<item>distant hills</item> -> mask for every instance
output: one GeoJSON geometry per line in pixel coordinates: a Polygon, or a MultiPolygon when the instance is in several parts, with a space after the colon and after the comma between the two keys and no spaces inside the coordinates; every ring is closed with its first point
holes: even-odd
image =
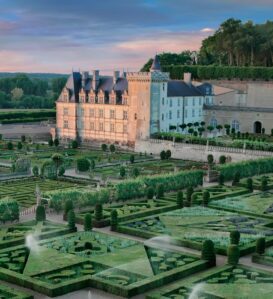
{"type": "Polygon", "coordinates": [[[11,78],[15,77],[19,74],[25,74],[31,79],[49,80],[53,79],[58,78],[68,77],[68,74],[47,73],[32,73],[14,72],[15,73],[7,72],[0,72],[0,79],[3,78],[11,78]]]}

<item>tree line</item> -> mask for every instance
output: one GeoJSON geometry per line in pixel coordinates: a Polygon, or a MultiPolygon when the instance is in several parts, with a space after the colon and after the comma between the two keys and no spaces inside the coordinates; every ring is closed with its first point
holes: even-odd
{"type": "Polygon", "coordinates": [[[0,78],[0,108],[25,108],[34,109],[41,108],[55,108],[55,102],[64,86],[66,82],[67,78],[65,77],[59,77],[51,79],[46,80],[40,79],[31,79],[28,75],[24,74],[18,74],[14,77],[0,78]]]}
{"type": "MultiPolygon", "coordinates": [[[[193,66],[197,64],[199,66],[214,66],[223,67],[227,66],[240,67],[273,67],[273,21],[268,21],[263,24],[255,24],[251,21],[243,23],[241,20],[230,18],[221,24],[214,34],[203,40],[201,48],[198,52],[192,51],[184,51],[180,53],[163,53],[158,55],[162,66],[164,67],[187,66],[193,66]]],[[[149,71],[153,61],[153,59],[149,59],[142,68],[141,71],[149,71]]]]}

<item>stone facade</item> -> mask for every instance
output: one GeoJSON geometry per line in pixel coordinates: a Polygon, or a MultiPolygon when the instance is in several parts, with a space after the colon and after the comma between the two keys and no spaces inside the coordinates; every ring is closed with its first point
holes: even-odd
{"type": "Polygon", "coordinates": [[[133,146],[137,139],[147,139],[153,134],[159,132],[168,132],[171,128],[180,131],[180,124],[200,122],[204,119],[203,104],[213,105],[213,87],[209,84],[192,84],[190,74],[185,74],[185,81],[170,80],[169,74],[161,71],[157,55],[149,72],[141,72],[129,73],[121,75],[116,70],[112,76],[100,76],[99,71],[94,71],[91,77],[88,72],[78,73],[72,73],[56,104],[57,114],[56,136],[62,140],[72,140],[76,139],[83,142],[105,142],[133,146]]]}

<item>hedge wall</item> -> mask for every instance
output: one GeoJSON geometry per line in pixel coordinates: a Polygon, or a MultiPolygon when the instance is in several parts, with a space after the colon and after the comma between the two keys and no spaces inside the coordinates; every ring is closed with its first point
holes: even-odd
{"type": "Polygon", "coordinates": [[[237,163],[233,163],[222,165],[217,166],[217,170],[223,175],[225,180],[232,180],[236,172],[239,172],[241,178],[249,177],[262,174],[273,172],[273,158],[267,158],[265,159],[261,159],[246,161],[241,162],[237,163]]]}
{"type": "Polygon", "coordinates": [[[206,80],[211,79],[238,79],[243,80],[245,79],[250,80],[248,79],[257,80],[255,79],[264,80],[273,80],[273,67],[240,67],[218,66],[197,66],[171,65],[169,66],[163,66],[162,69],[167,72],[169,72],[172,79],[182,79],[185,72],[191,72],[194,79],[202,79],[206,80]]]}
{"type": "Polygon", "coordinates": [[[42,111],[44,110],[38,111],[27,111],[28,110],[24,111],[16,112],[0,113],[0,121],[6,119],[15,119],[34,118],[45,118],[56,117],[56,111],[52,110],[48,111],[42,111]]]}

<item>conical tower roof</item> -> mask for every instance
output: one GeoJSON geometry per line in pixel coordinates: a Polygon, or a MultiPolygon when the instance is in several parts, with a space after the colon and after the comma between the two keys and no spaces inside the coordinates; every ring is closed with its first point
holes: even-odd
{"type": "Polygon", "coordinates": [[[159,57],[158,55],[155,55],[152,66],[151,65],[150,71],[161,71],[161,69],[159,57]]]}

